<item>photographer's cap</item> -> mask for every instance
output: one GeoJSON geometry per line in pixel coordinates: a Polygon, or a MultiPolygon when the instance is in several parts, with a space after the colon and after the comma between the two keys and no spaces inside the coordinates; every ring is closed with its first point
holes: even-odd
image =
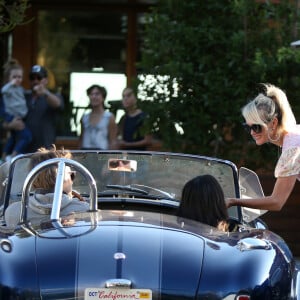
{"type": "Polygon", "coordinates": [[[30,76],[31,77],[34,75],[38,75],[43,78],[46,78],[48,75],[48,73],[46,69],[42,66],[38,65],[33,65],[31,69],[30,76]]]}

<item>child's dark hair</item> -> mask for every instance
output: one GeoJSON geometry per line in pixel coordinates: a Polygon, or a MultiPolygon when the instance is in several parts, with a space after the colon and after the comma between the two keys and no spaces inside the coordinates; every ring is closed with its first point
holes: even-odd
{"type": "Polygon", "coordinates": [[[4,64],[3,68],[4,70],[4,80],[7,81],[9,80],[9,77],[12,70],[23,70],[23,67],[19,64],[18,60],[11,58],[4,64]]]}

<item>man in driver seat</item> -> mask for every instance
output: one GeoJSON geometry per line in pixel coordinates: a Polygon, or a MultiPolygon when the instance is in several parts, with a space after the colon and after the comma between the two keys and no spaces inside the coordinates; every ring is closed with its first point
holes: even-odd
{"type": "MultiPolygon", "coordinates": [[[[29,198],[27,213],[27,219],[32,222],[35,220],[39,220],[44,217],[51,214],[52,205],[54,197],[54,193],[57,171],[57,166],[50,166],[39,173],[34,181],[32,185],[34,189],[34,195],[29,198]]],[[[60,215],[67,215],[73,212],[89,210],[89,204],[84,201],[82,197],[72,190],[73,185],[73,181],[75,177],[75,171],[72,171],[69,166],[66,165],[63,186],[63,191],[60,215]]],[[[44,148],[41,148],[31,156],[32,168],[44,161],[54,158],[64,158],[71,159],[72,157],[71,152],[64,150],[57,150],[54,144],[52,149],[48,150],[44,148]]],[[[16,227],[20,219],[21,201],[10,204],[5,212],[5,220],[8,227],[16,227]]]]}

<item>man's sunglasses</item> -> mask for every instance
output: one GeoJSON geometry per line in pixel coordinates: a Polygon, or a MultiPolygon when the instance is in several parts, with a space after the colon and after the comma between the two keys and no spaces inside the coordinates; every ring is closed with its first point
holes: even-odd
{"type": "Polygon", "coordinates": [[[261,133],[262,131],[262,125],[258,124],[252,124],[251,126],[247,125],[249,124],[243,123],[243,126],[246,131],[250,134],[252,129],[255,133],[261,133]]]}
{"type": "Polygon", "coordinates": [[[71,171],[69,172],[71,180],[74,181],[76,177],[76,171],[71,171]]]}
{"type": "Polygon", "coordinates": [[[40,80],[43,78],[41,75],[35,74],[31,74],[29,77],[30,80],[37,80],[35,79],[40,80]]]}

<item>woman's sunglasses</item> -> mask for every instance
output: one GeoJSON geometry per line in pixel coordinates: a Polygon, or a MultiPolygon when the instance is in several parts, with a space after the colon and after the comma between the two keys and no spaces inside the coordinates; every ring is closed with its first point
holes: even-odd
{"type": "Polygon", "coordinates": [[[255,133],[261,133],[262,131],[262,125],[258,124],[252,124],[251,126],[247,125],[249,124],[243,123],[243,126],[246,131],[250,134],[252,129],[255,133]]]}

